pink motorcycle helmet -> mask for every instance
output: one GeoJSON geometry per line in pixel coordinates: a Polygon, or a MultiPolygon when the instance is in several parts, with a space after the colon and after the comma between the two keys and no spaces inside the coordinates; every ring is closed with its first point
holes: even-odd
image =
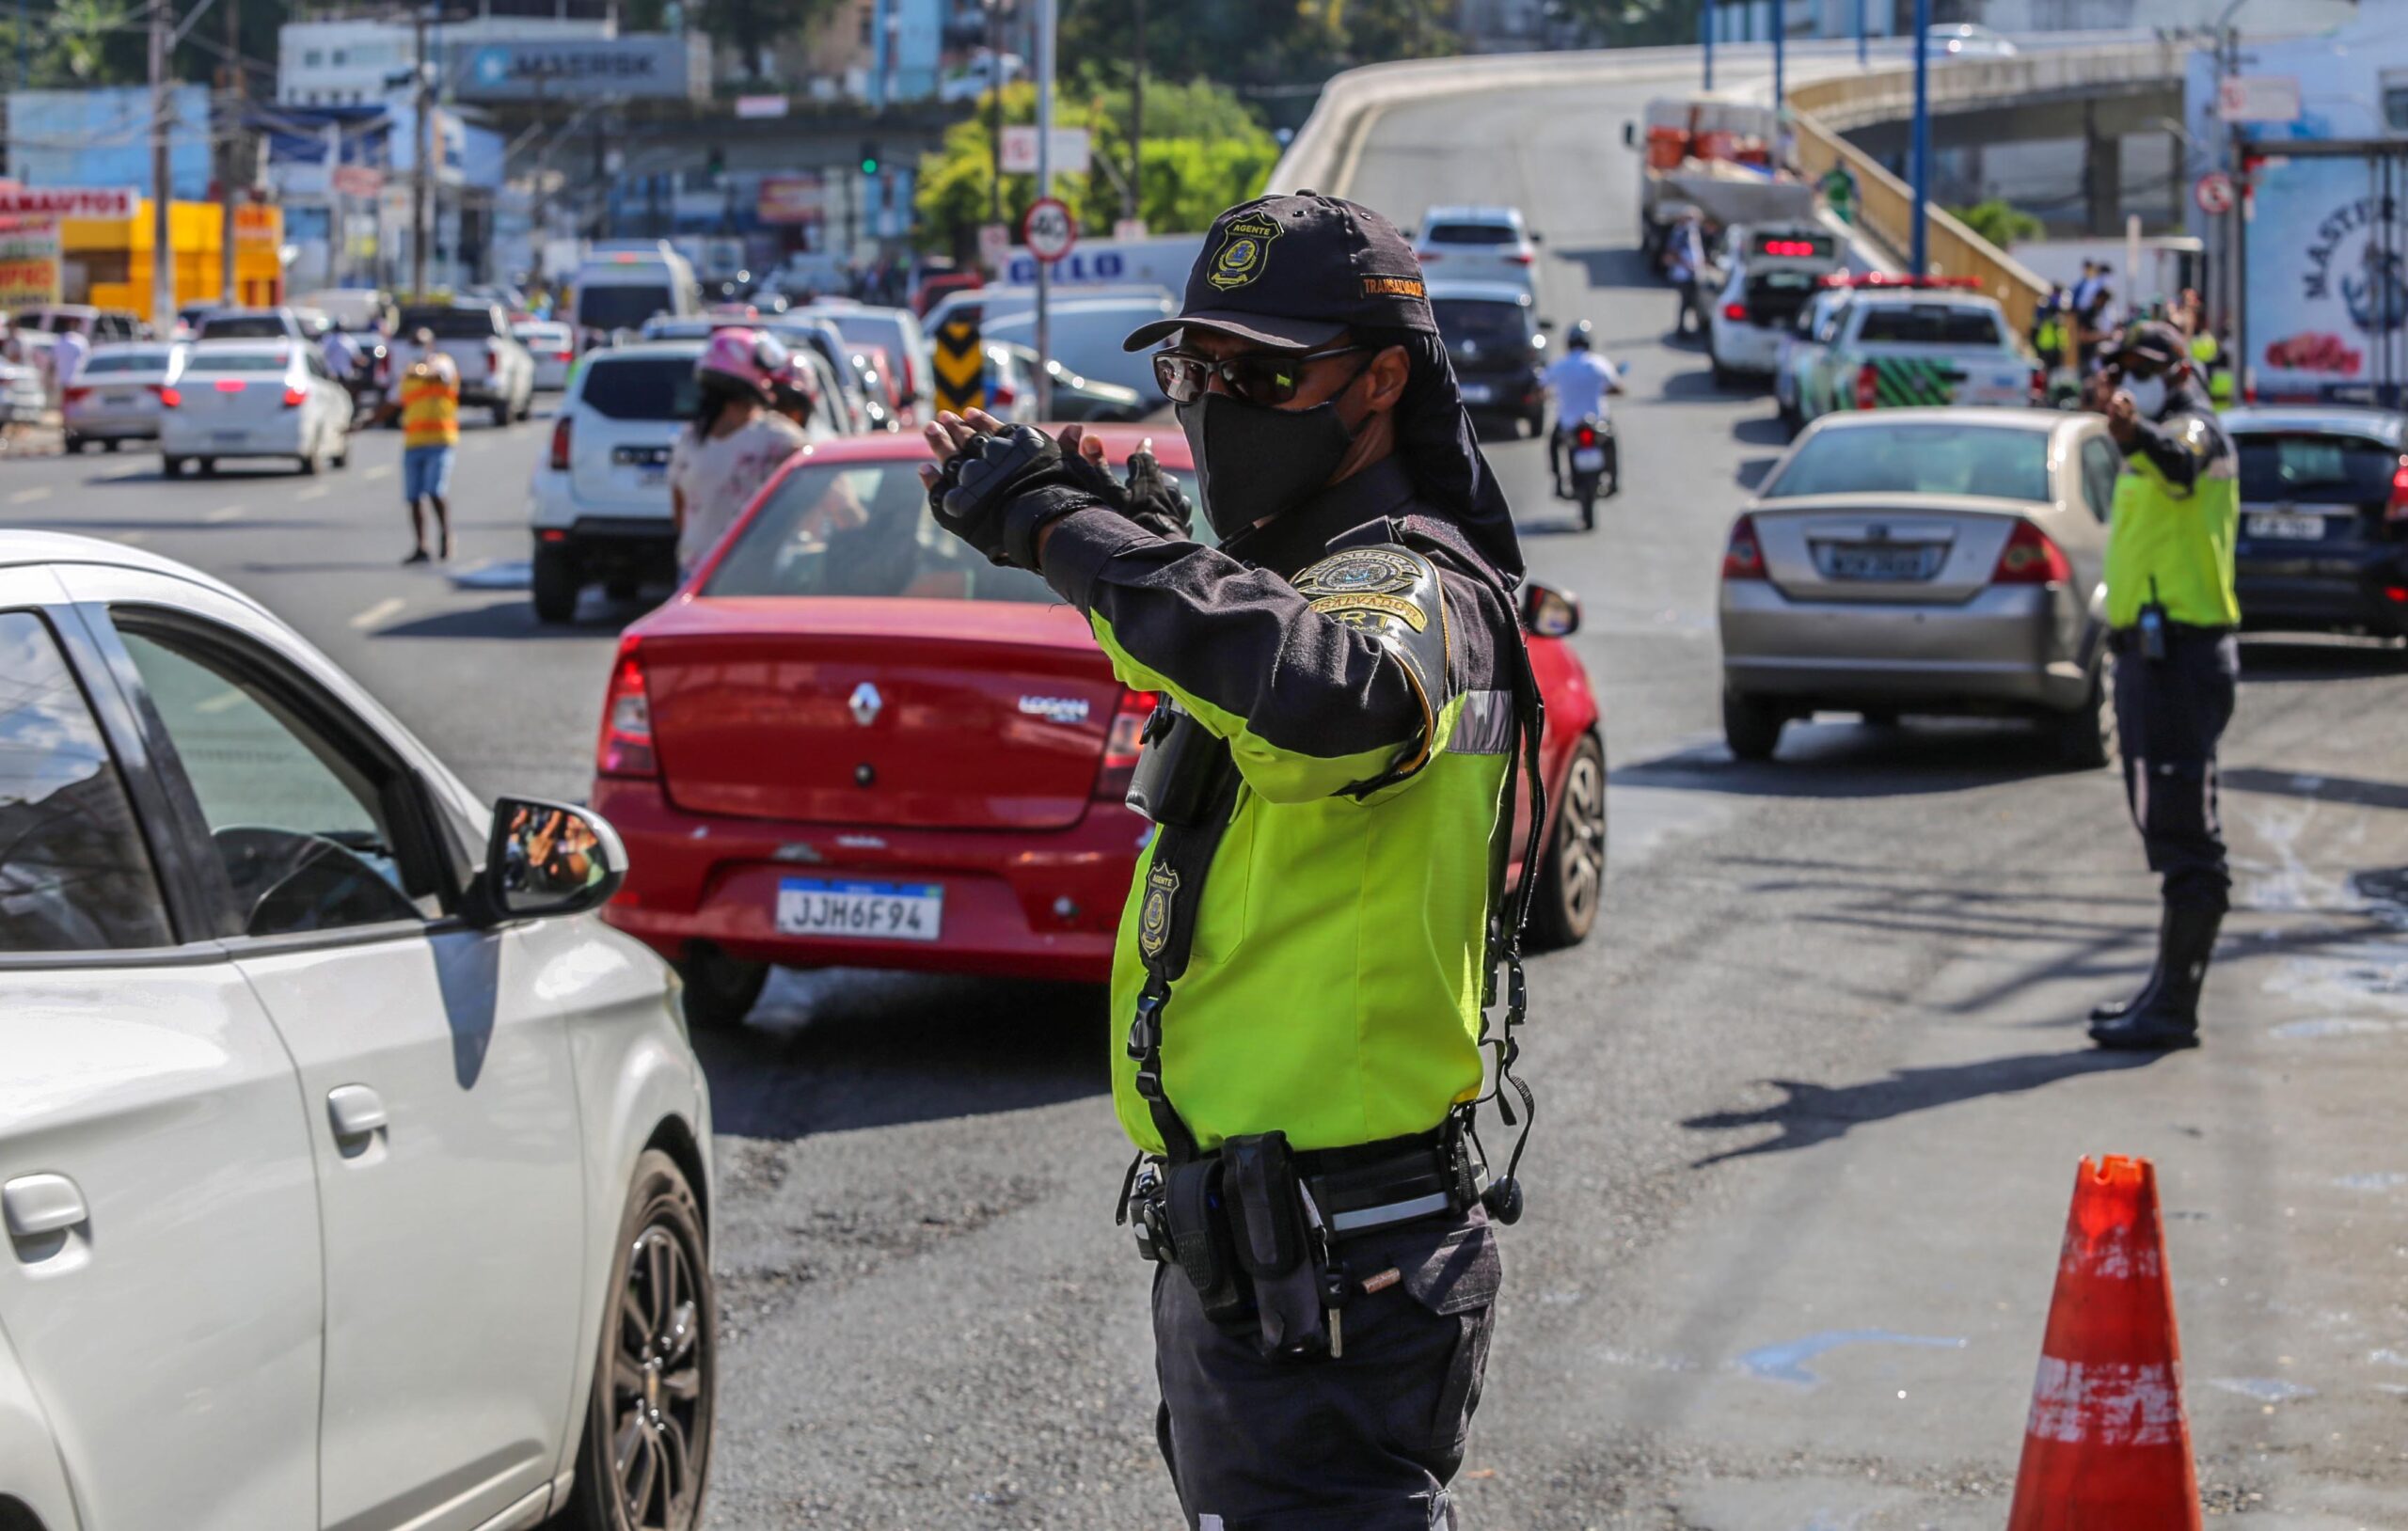
{"type": "Polygon", "coordinates": [[[696,365],[697,379],[708,380],[714,376],[768,402],[774,381],[790,362],[784,347],[774,339],[752,328],[733,327],[714,331],[696,365]]]}

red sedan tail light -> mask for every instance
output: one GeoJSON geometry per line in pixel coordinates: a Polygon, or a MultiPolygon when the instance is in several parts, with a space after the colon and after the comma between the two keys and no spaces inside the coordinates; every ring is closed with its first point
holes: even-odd
{"type": "Polygon", "coordinates": [[[548,466],[553,471],[567,471],[570,466],[570,453],[572,418],[564,414],[557,419],[550,442],[548,466]]]}
{"type": "Polygon", "coordinates": [[[1727,322],[1741,323],[1747,321],[1748,313],[1745,304],[1738,302],[1732,302],[1724,305],[1722,308],[1722,316],[1727,322]]]}
{"type": "Polygon", "coordinates": [[[2031,371],[2029,387],[2031,402],[2035,405],[2044,405],[2049,397],[2049,373],[2045,368],[2036,366],[2031,371]]]}
{"type": "Polygon", "coordinates": [[[1866,363],[1860,367],[1855,381],[1855,407],[1861,410],[1869,410],[1878,407],[1878,379],[1877,369],[1874,364],[1866,363]]]}
{"type": "Polygon", "coordinates": [[[596,756],[596,773],[607,776],[652,778],[659,774],[654,747],[644,671],[640,655],[640,639],[629,639],[623,643],[606,698],[596,756]]]}
{"type": "Polygon", "coordinates": [[[1095,794],[1097,799],[1117,801],[1124,798],[1141,752],[1144,729],[1157,703],[1156,693],[1130,691],[1123,694],[1111,723],[1095,794]]]}
{"type": "Polygon", "coordinates": [[[1733,525],[1721,567],[1721,577],[1725,580],[1760,580],[1767,577],[1764,558],[1751,517],[1743,513],[1733,525]]]}
{"type": "Polygon", "coordinates": [[[2385,522],[2395,528],[2408,522],[2408,454],[2402,454],[2393,475],[2384,514],[2385,522]]]}
{"type": "Polygon", "coordinates": [[[2002,585],[2041,585],[2069,583],[2073,577],[2070,563],[2062,549],[2031,521],[2019,519],[1994,568],[1990,583],[2002,585]]]}
{"type": "Polygon", "coordinates": [[[163,407],[173,408],[180,406],[182,400],[181,392],[175,387],[165,385],[152,385],[149,387],[157,394],[163,407]]]}
{"type": "Polygon", "coordinates": [[[93,390],[88,387],[70,387],[61,391],[63,402],[71,404],[80,402],[88,398],[93,390]]]}
{"type": "Polygon", "coordinates": [[[282,398],[283,406],[289,408],[297,407],[306,402],[309,396],[307,388],[289,385],[283,391],[282,398]]]}

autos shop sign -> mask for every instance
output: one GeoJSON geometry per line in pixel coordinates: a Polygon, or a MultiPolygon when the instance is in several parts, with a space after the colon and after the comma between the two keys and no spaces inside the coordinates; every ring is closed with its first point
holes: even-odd
{"type": "Polygon", "coordinates": [[[136,187],[12,186],[0,190],[0,215],[30,215],[96,219],[127,219],[135,216],[141,200],[136,187]]]}
{"type": "Polygon", "coordinates": [[[2400,203],[2408,189],[2408,163],[2396,152],[2370,147],[2365,154],[2297,154],[2260,162],[2252,180],[2254,209],[2247,227],[2244,357],[2262,400],[2384,400],[2408,377],[2408,217],[2400,203]]]}

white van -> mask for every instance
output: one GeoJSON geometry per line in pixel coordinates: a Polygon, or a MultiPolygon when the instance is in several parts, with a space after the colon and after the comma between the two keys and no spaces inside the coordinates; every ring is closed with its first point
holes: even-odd
{"type": "Polygon", "coordinates": [[[572,293],[565,315],[583,345],[605,344],[615,331],[640,331],[646,321],[659,314],[685,318],[702,312],[701,290],[690,263],[665,245],[648,250],[596,251],[579,267],[572,282],[572,293]]]}

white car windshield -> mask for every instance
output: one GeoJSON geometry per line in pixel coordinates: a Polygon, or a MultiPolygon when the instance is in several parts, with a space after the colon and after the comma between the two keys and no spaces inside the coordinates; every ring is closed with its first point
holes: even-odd
{"type": "Polygon", "coordinates": [[[1946,494],[2030,501],[2050,500],[2048,455],[2050,434],[2046,430],[1929,423],[1864,425],[1825,430],[1801,442],[1792,458],[1760,493],[1766,499],[1845,494],[1946,494]]]}

